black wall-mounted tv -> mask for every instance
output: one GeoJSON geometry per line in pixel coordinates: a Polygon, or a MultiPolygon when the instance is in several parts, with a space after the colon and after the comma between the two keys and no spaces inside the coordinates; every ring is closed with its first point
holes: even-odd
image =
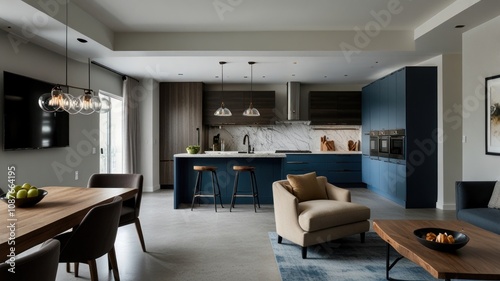
{"type": "Polygon", "coordinates": [[[4,71],[3,114],[3,150],[37,149],[69,146],[69,114],[66,112],[45,112],[39,107],[38,102],[39,96],[45,93],[49,93],[55,84],[42,81],[16,74],[4,71]]]}

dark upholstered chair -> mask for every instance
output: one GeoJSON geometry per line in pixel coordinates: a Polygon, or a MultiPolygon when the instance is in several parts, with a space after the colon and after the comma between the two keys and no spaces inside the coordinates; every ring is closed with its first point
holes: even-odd
{"type": "Polygon", "coordinates": [[[109,187],[130,187],[137,188],[138,190],[134,198],[131,198],[124,201],[120,219],[119,226],[122,226],[134,223],[138,234],[143,251],[146,252],[145,244],[139,217],[143,187],[143,175],[139,174],[94,174],[89,178],[88,187],[98,187],[102,188],[109,187]]]}
{"type": "Polygon", "coordinates": [[[116,238],[122,205],[122,198],[117,195],[112,202],[99,205],[90,210],[79,225],[74,227],[72,231],[65,232],[53,238],[61,241],[61,249],[59,258],[59,262],[63,262],[68,263],[75,262],[75,275],[77,276],[77,268],[76,264],[80,262],[87,263],[90,268],[91,281],[98,281],[96,259],[108,253],[109,264],[113,271],[114,279],[119,280],[119,275],[114,244],[116,238]]]}
{"type": "Polygon", "coordinates": [[[16,258],[15,263],[15,273],[10,272],[11,265],[8,263],[0,263],[0,280],[19,281],[31,280],[44,281],[54,281],[56,278],[59,260],[60,244],[58,240],[51,239],[44,243],[38,251],[16,258]]]}
{"type": "Polygon", "coordinates": [[[457,219],[465,221],[484,229],[495,233],[500,234],[500,209],[488,208],[488,204],[493,193],[497,181],[457,181],[455,186],[456,192],[456,215],[457,219]]]}

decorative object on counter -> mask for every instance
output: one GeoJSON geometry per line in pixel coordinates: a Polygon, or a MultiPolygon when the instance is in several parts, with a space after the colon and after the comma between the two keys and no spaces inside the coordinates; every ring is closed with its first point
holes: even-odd
{"type": "Polygon", "coordinates": [[[349,140],[348,143],[348,151],[359,151],[360,146],[360,142],[359,140],[356,142],[352,140],[349,140]]]}
{"type": "Polygon", "coordinates": [[[212,147],[213,151],[220,151],[220,134],[218,134],[213,137],[213,143],[212,147]]]}
{"type": "Polygon", "coordinates": [[[191,154],[195,154],[199,153],[200,149],[200,146],[198,145],[191,145],[186,148],[187,153],[191,154]]]}
{"type": "Polygon", "coordinates": [[[260,112],[255,108],[253,106],[253,91],[252,87],[253,83],[253,65],[256,62],[250,61],[247,63],[251,66],[250,91],[250,104],[248,109],[247,109],[243,112],[243,116],[254,117],[260,116],[260,112]]]}
{"type": "Polygon", "coordinates": [[[321,146],[320,150],[323,151],[335,151],[335,145],[333,140],[327,140],[327,138],[328,137],[324,136],[322,137],[321,138],[321,146]]]}
{"type": "Polygon", "coordinates": [[[223,82],[224,80],[223,75],[224,77],[223,67],[226,62],[224,61],[220,61],[219,63],[221,66],[222,71],[221,72],[221,107],[220,107],[215,111],[214,115],[217,116],[232,116],[232,115],[231,111],[227,108],[225,106],[223,100],[223,96],[224,90],[223,86],[224,86],[223,82]]]}

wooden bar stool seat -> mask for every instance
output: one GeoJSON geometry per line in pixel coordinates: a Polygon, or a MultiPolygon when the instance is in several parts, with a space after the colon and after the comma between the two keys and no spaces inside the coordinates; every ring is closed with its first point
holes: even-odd
{"type": "Polygon", "coordinates": [[[233,170],[237,173],[235,173],[235,178],[231,202],[230,211],[234,208],[235,200],[236,197],[252,197],[253,201],[254,209],[255,213],[256,211],[257,204],[260,209],[260,204],[258,196],[258,191],[256,178],[255,173],[255,167],[251,166],[233,166],[233,170]],[[238,184],[239,176],[240,172],[249,172],[250,174],[251,186],[251,194],[249,193],[239,194],[237,188],[238,190],[238,184]]]}
{"type": "Polygon", "coordinates": [[[198,202],[200,201],[199,197],[213,197],[215,210],[217,213],[217,207],[216,200],[218,196],[222,209],[223,207],[220,188],[216,171],[218,167],[212,166],[193,166],[193,170],[197,172],[197,176],[193,194],[191,209],[192,211],[196,198],[198,198],[198,202]],[[212,193],[202,193],[202,178],[203,172],[210,172],[211,176],[212,184],[212,193]]]}

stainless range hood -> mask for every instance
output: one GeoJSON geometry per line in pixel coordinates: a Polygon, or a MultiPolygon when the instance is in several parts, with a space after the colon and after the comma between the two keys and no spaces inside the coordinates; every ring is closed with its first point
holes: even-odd
{"type": "Polygon", "coordinates": [[[287,116],[287,120],[290,121],[299,120],[300,118],[300,82],[288,82],[287,85],[287,103],[288,107],[287,116]]]}
{"type": "Polygon", "coordinates": [[[309,125],[310,121],[300,119],[300,82],[287,82],[287,120],[276,122],[283,124],[302,124],[309,125]]]}

